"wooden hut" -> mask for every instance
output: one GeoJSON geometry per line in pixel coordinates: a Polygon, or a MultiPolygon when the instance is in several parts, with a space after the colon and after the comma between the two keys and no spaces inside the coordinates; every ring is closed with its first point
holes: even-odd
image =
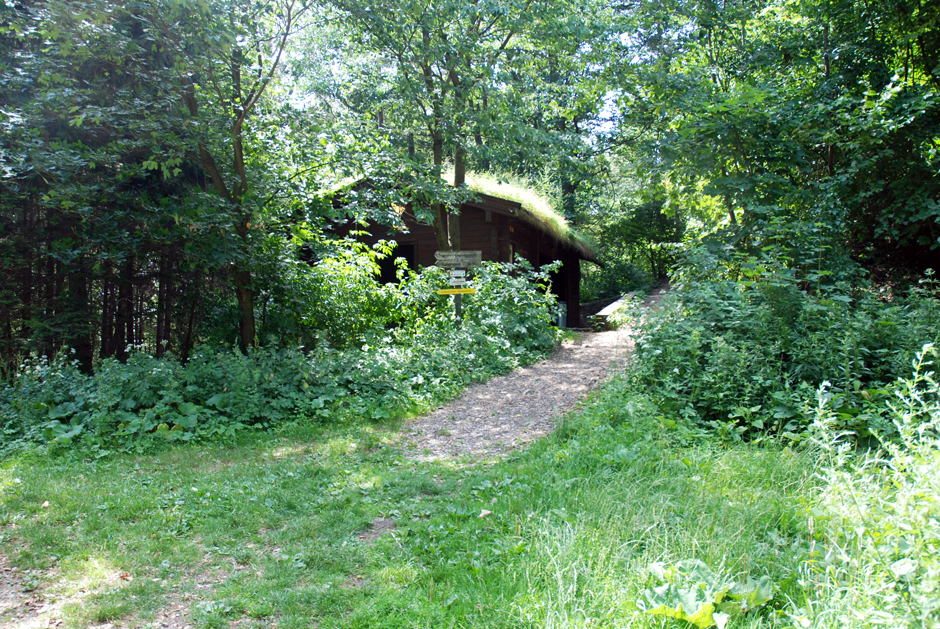
{"type": "MultiPolygon", "coordinates": [[[[461,249],[482,251],[482,260],[508,262],[519,256],[536,267],[558,260],[562,262],[561,269],[552,276],[552,290],[566,306],[566,323],[568,327],[580,327],[580,265],[582,260],[597,263],[595,253],[589,241],[572,229],[563,218],[553,210],[548,202],[530,191],[486,177],[468,174],[467,185],[474,193],[473,200],[463,203],[460,212],[461,249]]],[[[371,221],[366,231],[371,235],[359,238],[371,244],[381,239],[398,242],[393,257],[406,259],[411,269],[435,265],[435,253],[439,248],[433,227],[417,221],[410,206],[406,206],[400,215],[404,226],[390,228],[371,221]]],[[[383,262],[383,281],[394,281],[394,260],[388,259],[383,262]]]]}

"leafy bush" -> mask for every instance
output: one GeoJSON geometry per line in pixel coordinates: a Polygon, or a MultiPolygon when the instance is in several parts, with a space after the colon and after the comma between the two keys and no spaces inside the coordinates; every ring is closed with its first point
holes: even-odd
{"type": "Polygon", "coordinates": [[[679,288],[664,300],[659,311],[640,324],[634,382],[656,398],[663,412],[715,428],[725,438],[738,439],[768,432],[799,440],[813,418],[803,407],[821,381],[832,381],[833,405],[843,428],[854,430],[861,438],[873,433],[888,435],[895,429],[886,416],[887,386],[899,375],[924,340],[936,338],[940,317],[933,280],[929,275],[924,286],[906,298],[886,302],[869,292],[822,284],[816,275],[798,277],[794,270],[772,259],[737,258],[733,267],[698,251],[691,266],[698,277],[706,273],[715,279],[680,282],[679,288]]]}
{"type": "Polygon", "coordinates": [[[515,264],[487,262],[473,271],[473,281],[476,291],[467,301],[466,319],[470,325],[488,338],[490,342],[499,342],[509,347],[514,347],[516,353],[536,352],[540,353],[553,346],[557,337],[551,325],[555,308],[555,297],[547,289],[549,273],[560,268],[558,263],[547,265],[536,272],[525,259],[519,258],[515,264]],[[531,290],[532,286],[540,286],[542,290],[531,290]]]}
{"type": "Polygon", "coordinates": [[[373,250],[360,243],[350,242],[346,248],[320,261],[312,270],[313,296],[305,311],[304,324],[318,331],[333,347],[342,349],[361,342],[368,330],[383,328],[394,318],[399,304],[394,284],[382,285],[378,280],[379,267],[376,260],[392,251],[390,247],[373,250]]]}
{"type": "MultiPolygon", "coordinates": [[[[304,240],[306,255],[298,256],[294,248],[280,243],[273,243],[268,258],[257,263],[253,269],[259,285],[264,287],[255,298],[258,341],[284,347],[300,345],[310,349],[323,343],[339,349],[360,343],[371,328],[383,328],[396,317],[399,306],[395,286],[384,286],[378,280],[379,260],[391,253],[392,247],[386,240],[369,246],[351,239],[333,240],[315,240],[313,234],[309,234],[311,240],[304,240]],[[316,258],[316,264],[300,258],[316,258]]],[[[229,344],[232,339],[231,332],[238,327],[240,312],[227,294],[223,293],[208,301],[208,311],[202,314],[202,324],[199,331],[205,345],[215,346],[229,344]]]]}
{"type": "Polygon", "coordinates": [[[160,360],[137,350],[125,364],[110,359],[101,362],[94,375],[85,375],[67,355],[26,360],[16,378],[0,387],[0,442],[7,447],[33,442],[65,448],[77,443],[102,453],[118,450],[142,450],[162,441],[227,438],[246,428],[266,428],[304,419],[336,420],[352,416],[379,420],[425,408],[457,394],[467,383],[509,370],[537,359],[554,346],[557,333],[550,325],[555,298],[544,289],[550,267],[537,272],[524,265],[484,264],[472,278],[479,293],[466,301],[464,323],[456,327],[450,298],[435,294],[446,282],[446,274],[436,267],[408,277],[399,286],[377,287],[363,266],[342,267],[339,260],[321,272],[331,277],[341,277],[325,330],[328,341],[308,351],[272,346],[252,349],[247,355],[233,349],[204,347],[195,351],[186,365],[171,357],[160,360]]]}

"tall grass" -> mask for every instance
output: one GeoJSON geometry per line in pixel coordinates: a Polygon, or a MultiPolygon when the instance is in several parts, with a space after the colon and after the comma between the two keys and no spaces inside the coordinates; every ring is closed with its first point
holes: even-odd
{"type": "Polygon", "coordinates": [[[684,560],[699,560],[717,572],[738,581],[769,576],[786,593],[793,581],[793,548],[806,544],[795,526],[800,518],[800,499],[813,483],[804,455],[784,450],[753,447],[721,448],[708,443],[686,444],[654,418],[654,408],[620,381],[611,385],[596,403],[585,409],[583,417],[566,428],[572,434],[547,447],[541,456],[530,461],[527,471],[540,479],[527,504],[534,514],[528,552],[508,564],[508,573],[526,575],[511,606],[518,621],[539,626],[560,627],[632,624],[636,626],[658,626],[659,620],[642,613],[637,603],[645,589],[653,585],[655,564],[673,565],[684,560]]]}
{"type": "Polygon", "coordinates": [[[928,344],[914,361],[913,377],[900,381],[891,414],[900,438],[886,444],[882,451],[852,457],[852,447],[834,427],[838,424],[826,389],[821,390],[814,427],[821,453],[825,456],[820,485],[809,525],[814,544],[810,559],[802,564],[803,577],[813,592],[794,615],[801,627],[940,627],[940,392],[935,371],[938,349],[928,344]]]}

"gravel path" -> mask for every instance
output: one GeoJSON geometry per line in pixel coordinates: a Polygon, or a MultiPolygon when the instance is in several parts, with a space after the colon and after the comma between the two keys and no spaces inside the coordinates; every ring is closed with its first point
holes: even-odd
{"type": "MultiPolygon", "coordinates": [[[[598,332],[581,332],[577,340],[566,342],[547,360],[470,387],[462,397],[411,423],[402,437],[407,456],[416,461],[448,460],[460,463],[495,459],[553,431],[557,418],[574,407],[582,397],[615,370],[632,351],[633,343],[629,327],[617,330],[598,332]]],[[[644,304],[648,306],[658,303],[665,291],[657,290],[644,304]]]]}

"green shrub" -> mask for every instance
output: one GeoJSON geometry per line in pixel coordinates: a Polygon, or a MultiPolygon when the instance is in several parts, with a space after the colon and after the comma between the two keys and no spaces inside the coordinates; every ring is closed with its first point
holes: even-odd
{"type": "Polygon", "coordinates": [[[307,305],[304,321],[306,325],[320,332],[332,346],[340,349],[361,343],[367,331],[377,328],[383,328],[396,317],[399,301],[395,285],[382,285],[378,280],[377,260],[380,255],[389,253],[390,249],[376,251],[354,242],[349,247],[321,261],[312,270],[314,288],[312,301],[307,305]]]}
{"type": "Polygon", "coordinates": [[[854,430],[860,438],[875,433],[886,435],[895,430],[885,414],[886,387],[899,375],[924,340],[935,339],[940,327],[940,314],[931,275],[923,287],[906,298],[887,303],[869,292],[815,283],[816,277],[798,277],[793,270],[772,259],[737,258],[731,266],[697,251],[694,255],[696,276],[707,273],[716,279],[682,282],[662,303],[659,311],[643,320],[637,342],[634,382],[655,397],[663,411],[717,429],[725,438],[752,438],[769,431],[798,441],[813,418],[803,407],[821,381],[831,381],[832,405],[844,429],[854,430]]]}

